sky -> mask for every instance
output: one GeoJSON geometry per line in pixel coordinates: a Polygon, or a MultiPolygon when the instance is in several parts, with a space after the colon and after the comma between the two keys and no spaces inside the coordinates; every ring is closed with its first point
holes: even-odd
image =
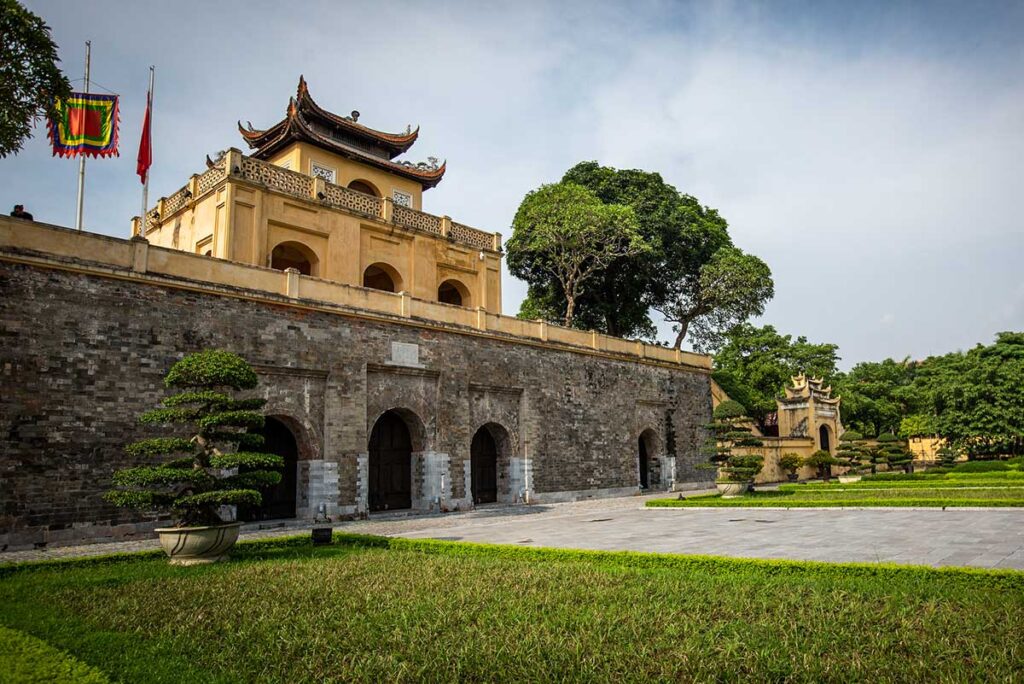
{"type": "MultiPolygon", "coordinates": [[[[134,171],[150,64],[156,65],[151,204],[203,170],[205,155],[230,146],[245,148],[235,121],[266,127],[281,119],[301,73],[318,103],[340,114],[359,109],[361,123],[390,132],[421,125],[421,137],[406,157],[418,162],[432,155],[449,162],[444,182],[424,195],[424,210],[506,236],[522,196],[583,160],[659,172],[667,182],[720,211],[737,246],[764,259],[773,271],[776,294],[757,323],[840,347],[841,367],[888,357],[915,359],[991,342],[998,330],[1024,330],[1024,224],[1019,207],[1024,187],[1024,3],[678,2],[268,2],[127,2],[34,0],[24,3],[50,24],[68,77],[82,79],[85,40],[91,40],[93,89],[121,94],[121,157],[87,162],[85,230],[128,238],[130,217],[140,211],[141,187],[134,171]]],[[[74,226],[77,162],[52,157],[41,126],[21,154],[0,161],[0,204],[24,203],[39,221],[74,226]]],[[[515,315],[526,286],[505,273],[503,309],[515,315]]],[[[661,339],[672,340],[668,325],[661,325],[661,339]]]]}

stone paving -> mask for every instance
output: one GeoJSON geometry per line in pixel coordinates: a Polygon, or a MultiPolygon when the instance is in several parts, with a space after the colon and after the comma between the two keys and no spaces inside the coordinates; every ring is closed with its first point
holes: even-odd
{"type": "MultiPolygon", "coordinates": [[[[1024,509],[698,509],[643,509],[644,496],[557,504],[513,507],[495,506],[464,513],[414,516],[386,515],[360,521],[333,523],[336,531],[407,537],[602,550],[621,550],[842,562],[882,562],[918,565],[1024,569],[1024,509]]],[[[159,548],[155,539],[2,553],[0,563],[134,551],[159,548]]],[[[252,525],[243,528],[242,538],[253,539],[308,533],[309,523],[264,530],[252,525]]]]}

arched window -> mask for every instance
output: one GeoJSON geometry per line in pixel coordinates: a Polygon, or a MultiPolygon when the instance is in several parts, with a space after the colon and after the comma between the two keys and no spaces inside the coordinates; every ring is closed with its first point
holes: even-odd
{"type": "Polygon", "coordinates": [[[382,262],[378,262],[367,267],[363,275],[363,287],[375,289],[390,292],[399,292],[402,288],[402,281],[401,277],[395,269],[389,265],[382,262]]]}
{"type": "Polygon", "coordinates": [[[819,429],[819,448],[822,450],[831,452],[830,436],[830,432],[828,427],[822,424],[819,429]]]}
{"type": "Polygon", "coordinates": [[[374,196],[380,197],[380,193],[372,184],[367,181],[358,179],[350,182],[347,187],[352,190],[374,196]]]}
{"type": "Polygon", "coordinates": [[[302,275],[313,276],[318,275],[318,259],[312,250],[298,242],[283,242],[275,247],[271,254],[271,268],[284,271],[288,268],[296,268],[302,275]]]}
{"type": "Polygon", "coordinates": [[[443,303],[467,307],[471,306],[470,298],[470,293],[467,287],[459,281],[449,279],[441,283],[438,289],[438,301],[443,303]]]}

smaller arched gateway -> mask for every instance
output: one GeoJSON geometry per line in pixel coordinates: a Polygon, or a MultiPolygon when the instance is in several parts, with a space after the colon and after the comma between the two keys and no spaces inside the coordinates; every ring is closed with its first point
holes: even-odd
{"type": "Polygon", "coordinates": [[[821,425],[819,428],[819,449],[826,451],[831,453],[831,446],[830,431],[827,425],[821,425]]]}
{"type": "Polygon", "coordinates": [[[290,518],[296,518],[297,487],[298,489],[297,475],[299,455],[299,441],[285,420],[274,416],[267,416],[261,433],[264,438],[264,444],[261,450],[281,456],[285,462],[280,483],[262,490],[262,504],[258,507],[239,507],[237,519],[245,521],[253,521],[290,518]]]}
{"type": "Polygon", "coordinates": [[[489,422],[479,428],[473,436],[470,451],[470,493],[474,505],[492,503],[500,501],[509,502],[513,499],[510,484],[511,439],[507,430],[500,424],[489,422]]]}
{"type": "Polygon", "coordinates": [[[637,460],[638,484],[641,489],[647,489],[659,483],[658,460],[658,441],[657,434],[652,428],[648,428],[639,435],[637,441],[637,460]]]}

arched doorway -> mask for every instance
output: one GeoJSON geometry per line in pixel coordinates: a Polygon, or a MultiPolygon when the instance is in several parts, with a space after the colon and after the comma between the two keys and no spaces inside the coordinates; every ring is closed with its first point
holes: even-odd
{"type": "Polygon", "coordinates": [[[271,268],[284,271],[288,268],[296,268],[302,275],[311,276],[317,276],[318,260],[314,252],[304,245],[296,242],[283,242],[273,249],[271,255],[271,268]]]}
{"type": "Polygon", "coordinates": [[[262,432],[264,444],[261,450],[281,456],[285,462],[280,483],[262,490],[262,504],[258,507],[239,507],[238,520],[253,521],[296,517],[297,473],[298,447],[296,439],[290,428],[283,422],[273,417],[267,416],[262,432]]]}
{"type": "Polygon", "coordinates": [[[411,508],[411,479],[412,441],[409,429],[402,417],[396,411],[390,410],[380,416],[372,429],[369,444],[369,462],[368,503],[370,511],[405,509],[411,508]]]}
{"type": "Polygon", "coordinates": [[[657,464],[658,439],[654,429],[648,428],[639,435],[637,442],[637,454],[638,482],[641,489],[647,489],[658,484],[657,464]]]}
{"type": "Polygon", "coordinates": [[[826,451],[831,452],[830,443],[830,433],[828,427],[825,425],[821,425],[819,429],[819,449],[826,451]]]}
{"type": "Polygon", "coordinates": [[[491,432],[486,426],[480,428],[474,436],[471,445],[471,484],[473,504],[492,503],[498,501],[498,446],[491,432]]]}
{"type": "Polygon", "coordinates": [[[375,289],[390,292],[399,292],[402,285],[402,281],[397,271],[388,265],[383,263],[377,263],[367,267],[363,275],[363,287],[375,289]]]}
{"type": "Polygon", "coordinates": [[[640,489],[647,489],[649,486],[649,457],[645,440],[642,434],[638,439],[638,453],[639,483],[640,489]]]}
{"type": "Polygon", "coordinates": [[[378,197],[381,195],[374,186],[367,181],[357,179],[349,183],[347,187],[352,190],[366,194],[378,197]]]}
{"type": "Polygon", "coordinates": [[[469,289],[459,281],[450,279],[444,281],[439,285],[437,298],[439,302],[449,304],[468,307],[471,306],[470,299],[469,289]]]}

